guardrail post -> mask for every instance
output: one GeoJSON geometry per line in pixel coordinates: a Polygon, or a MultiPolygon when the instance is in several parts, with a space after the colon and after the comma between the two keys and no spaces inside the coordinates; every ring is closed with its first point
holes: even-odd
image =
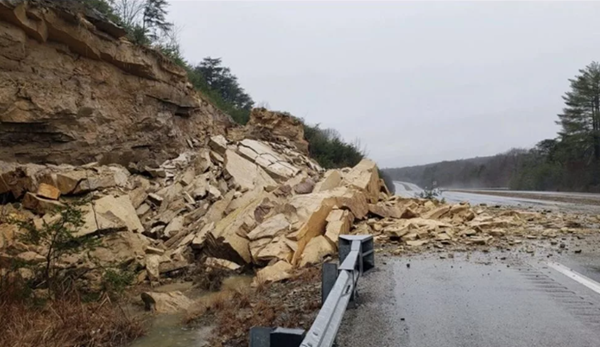
{"type": "Polygon", "coordinates": [[[333,345],[345,311],[349,303],[357,294],[357,282],[361,275],[375,266],[373,237],[369,235],[340,235],[338,248],[339,252],[339,266],[334,263],[325,263],[322,267],[322,307],[308,333],[301,329],[293,329],[258,327],[250,328],[250,347],[329,347],[333,345]]]}
{"type": "Polygon", "coordinates": [[[373,238],[372,235],[340,235],[338,249],[339,247],[339,255],[340,263],[342,263],[345,259],[352,249],[352,245],[353,241],[360,241],[361,245],[360,255],[359,260],[360,272],[361,274],[375,267],[374,248],[373,238]]]}
{"type": "Polygon", "coordinates": [[[305,331],[301,329],[275,328],[265,327],[252,327],[250,330],[250,347],[299,347],[305,336],[305,331]]]}
{"type": "Polygon", "coordinates": [[[337,279],[338,273],[338,265],[335,263],[324,263],[322,266],[322,284],[321,291],[322,297],[321,306],[324,304],[326,299],[334,285],[337,279]]]}
{"type": "Polygon", "coordinates": [[[302,329],[294,329],[280,328],[276,328],[270,335],[270,347],[298,347],[302,342],[305,336],[305,331],[302,329]]]}

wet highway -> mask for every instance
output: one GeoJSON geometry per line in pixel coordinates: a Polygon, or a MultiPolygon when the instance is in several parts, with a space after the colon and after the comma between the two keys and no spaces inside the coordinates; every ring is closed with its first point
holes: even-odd
{"type": "MultiPolygon", "coordinates": [[[[582,241],[575,237],[561,240],[566,247],[539,243],[534,256],[518,250],[504,251],[490,249],[488,253],[449,253],[445,251],[434,251],[415,256],[388,256],[381,254],[376,259],[376,268],[359,281],[358,307],[347,310],[338,338],[339,347],[363,346],[458,347],[600,347],[600,234],[582,241]]],[[[583,206],[578,204],[450,191],[444,191],[441,197],[452,203],[466,201],[474,205],[481,204],[575,211],[588,208],[597,210],[599,206],[583,206]]],[[[413,183],[396,182],[396,194],[409,198],[423,191],[413,183]]]]}
{"type": "Polygon", "coordinates": [[[354,346],[475,347],[491,346],[498,347],[543,347],[558,346],[587,347],[600,346],[600,293],[570,277],[570,273],[557,271],[545,257],[536,258],[492,252],[469,257],[465,254],[458,254],[454,259],[440,259],[438,255],[426,255],[409,258],[393,257],[380,259],[377,270],[365,275],[359,285],[359,308],[348,310],[339,337],[339,346],[354,346]]]}
{"type": "MultiPolygon", "coordinates": [[[[537,192],[521,191],[512,193],[522,195],[518,197],[503,196],[491,195],[497,193],[494,191],[488,191],[489,195],[483,190],[477,190],[477,193],[465,191],[456,191],[441,189],[439,199],[443,198],[450,203],[468,202],[472,205],[485,204],[492,206],[496,205],[529,208],[539,208],[555,210],[568,210],[580,212],[591,212],[600,213],[600,206],[588,204],[586,200],[600,200],[600,194],[555,192],[537,192]],[[546,200],[522,197],[527,195],[534,196],[544,195],[545,196],[568,197],[575,199],[580,198],[582,202],[566,202],[546,200]]],[[[413,183],[394,181],[397,195],[407,198],[412,198],[423,192],[423,189],[413,183]]],[[[508,194],[512,191],[499,191],[503,194],[508,194]]]]}

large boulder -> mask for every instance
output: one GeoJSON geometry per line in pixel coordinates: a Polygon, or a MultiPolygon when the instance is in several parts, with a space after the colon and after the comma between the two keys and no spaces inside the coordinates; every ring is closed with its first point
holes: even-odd
{"type": "Polygon", "coordinates": [[[144,303],[146,310],[150,310],[159,313],[176,313],[188,309],[194,302],[179,291],[175,291],[173,292],[164,293],[156,292],[144,292],[141,294],[141,298],[144,303]]]}
{"type": "Polygon", "coordinates": [[[242,157],[232,150],[226,150],[225,161],[225,169],[228,174],[232,176],[236,183],[240,185],[243,189],[252,190],[256,188],[260,188],[270,186],[276,186],[276,182],[258,165],[242,157]]]}
{"type": "Polygon", "coordinates": [[[324,236],[319,236],[310,240],[303,251],[300,261],[299,265],[303,267],[310,264],[317,264],[322,262],[326,257],[330,256],[335,253],[335,249],[331,242],[324,236]]]}
{"type": "Polygon", "coordinates": [[[293,267],[288,262],[281,260],[274,264],[268,266],[258,271],[256,275],[256,283],[264,283],[281,281],[290,278],[293,267]]]}
{"type": "Polygon", "coordinates": [[[205,241],[200,245],[196,245],[196,247],[204,247],[207,253],[211,256],[232,261],[239,264],[249,263],[252,261],[247,234],[256,227],[254,212],[257,206],[261,203],[264,198],[271,195],[267,193],[262,193],[260,197],[237,209],[219,221],[215,223],[214,228],[210,230],[204,235],[205,241]]]}
{"type": "Polygon", "coordinates": [[[247,124],[247,131],[248,135],[260,139],[270,141],[289,141],[302,153],[308,155],[308,143],[304,137],[304,126],[300,120],[290,115],[280,112],[269,111],[264,108],[256,108],[251,111],[250,118],[247,124]]]}
{"type": "Polygon", "coordinates": [[[84,217],[84,225],[76,234],[76,236],[82,236],[92,234],[99,232],[112,231],[127,230],[140,233],[144,231],[144,228],[140,221],[128,195],[124,195],[116,198],[110,194],[82,207],[84,217]]]}
{"type": "Polygon", "coordinates": [[[351,187],[340,187],[329,190],[323,192],[304,195],[297,195],[292,198],[289,203],[296,209],[300,225],[295,235],[295,239],[298,243],[292,262],[293,264],[297,263],[307,243],[313,238],[325,234],[327,222],[327,218],[332,209],[337,208],[345,208],[351,211],[356,218],[361,219],[367,215],[368,211],[368,205],[364,194],[360,191],[351,187]]]}
{"type": "Polygon", "coordinates": [[[251,160],[262,168],[273,177],[282,180],[288,179],[298,174],[300,170],[292,164],[288,163],[286,159],[265,143],[249,139],[244,139],[239,143],[238,148],[239,153],[251,160]]]}
{"type": "Polygon", "coordinates": [[[374,162],[368,159],[363,159],[344,176],[344,182],[361,190],[366,196],[370,203],[376,203],[379,198],[380,184],[377,166],[374,162]]]}
{"type": "Polygon", "coordinates": [[[337,187],[341,185],[342,180],[342,176],[338,170],[328,170],[325,174],[322,180],[317,183],[314,188],[314,192],[320,192],[332,189],[337,187]]]}

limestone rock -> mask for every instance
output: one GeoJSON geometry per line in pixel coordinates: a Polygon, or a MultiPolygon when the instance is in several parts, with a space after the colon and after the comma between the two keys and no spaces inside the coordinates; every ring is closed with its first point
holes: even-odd
{"type": "Polygon", "coordinates": [[[407,220],[409,221],[409,225],[411,225],[417,228],[422,227],[428,228],[429,229],[433,229],[437,227],[448,227],[452,226],[450,224],[435,220],[431,220],[422,218],[414,218],[407,220]]]}
{"type": "Polygon", "coordinates": [[[145,257],[146,270],[148,279],[151,281],[158,281],[160,278],[159,266],[160,264],[161,255],[155,254],[150,254],[145,257]]]}
{"type": "Polygon", "coordinates": [[[127,170],[121,167],[111,166],[109,167],[103,167],[92,173],[86,172],[86,177],[80,180],[78,185],[72,193],[75,194],[79,194],[102,189],[116,187],[124,187],[127,183],[129,174],[127,170]]]}
{"type": "Polygon", "coordinates": [[[118,232],[102,237],[100,245],[94,248],[90,253],[93,258],[103,266],[112,266],[141,261],[146,257],[145,249],[149,246],[149,240],[143,235],[131,232],[118,232]]]}
{"type": "Polygon", "coordinates": [[[341,185],[342,180],[342,176],[338,170],[328,170],[325,174],[323,179],[315,185],[314,192],[321,192],[335,188],[341,185]]]}
{"type": "Polygon", "coordinates": [[[322,262],[326,256],[329,256],[335,253],[335,250],[332,244],[323,236],[317,236],[319,237],[312,238],[305,247],[300,260],[300,266],[303,267],[309,264],[316,264],[322,262]]]}
{"type": "Polygon", "coordinates": [[[43,214],[54,211],[59,208],[63,207],[63,204],[57,201],[43,198],[28,192],[25,196],[22,201],[23,207],[35,212],[39,214],[43,214]]]}
{"type": "Polygon", "coordinates": [[[256,222],[253,217],[255,209],[268,194],[264,193],[262,196],[246,205],[239,208],[231,213],[221,220],[215,223],[215,227],[207,233],[205,245],[207,254],[211,255],[215,257],[229,260],[238,263],[250,263],[252,260],[249,248],[249,241],[246,234],[255,227],[256,222]]]}
{"type": "Polygon", "coordinates": [[[196,175],[195,174],[195,169],[192,167],[190,167],[184,172],[180,180],[180,183],[184,186],[188,186],[192,184],[196,175]]]}
{"type": "Polygon", "coordinates": [[[257,271],[256,280],[259,283],[278,282],[287,279],[291,277],[292,265],[285,261],[281,260],[274,264],[257,271]]]}
{"type": "Polygon", "coordinates": [[[378,202],[379,192],[379,178],[376,164],[372,161],[368,159],[363,159],[344,176],[344,181],[353,186],[363,191],[369,202],[374,203],[378,202]]]}
{"type": "Polygon", "coordinates": [[[277,137],[287,139],[292,142],[297,149],[302,153],[308,155],[308,143],[304,137],[304,126],[300,121],[292,116],[279,112],[270,111],[263,108],[254,108],[251,112],[247,126],[250,134],[264,140],[270,141],[273,137],[277,137]]]}
{"type": "Polygon", "coordinates": [[[16,256],[17,259],[23,262],[31,264],[36,264],[43,263],[46,261],[45,257],[37,253],[31,251],[28,251],[21,253],[16,256]]]}
{"type": "Polygon", "coordinates": [[[145,201],[148,196],[146,192],[146,188],[142,187],[138,187],[128,193],[132,205],[136,210],[145,201]]]}
{"type": "Polygon", "coordinates": [[[329,239],[334,245],[337,245],[339,235],[349,234],[350,228],[350,224],[348,220],[340,220],[338,221],[334,221],[328,222],[326,228],[325,237],[329,239]]]}
{"type": "Polygon", "coordinates": [[[159,195],[154,193],[149,193],[148,196],[149,200],[156,205],[159,206],[161,205],[164,199],[159,195]]]}
{"type": "Polygon", "coordinates": [[[312,192],[315,186],[315,184],[313,180],[309,178],[307,178],[293,187],[295,193],[298,194],[308,194],[312,192]]]}
{"type": "Polygon", "coordinates": [[[205,261],[205,265],[209,267],[230,270],[235,271],[240,270],[241,266],[233,262],[223,259],[208,257],[205,261]]]}
{"type": "Polygon", "coordinates": [[[142,216],[146,214],[151,209],[149,204],[143,203],[136,209],[136,213],[138,216],[142,216]]]}
{"type": "Polygon", "coordinates": [[[180,231],[183,229],[184,223],[184,218],[183,216],[179,216],[174,218],[173,218],[169,224],[168,224],[163,233],[164,237],[169,238],[175,235],[180,231]]]}
{"type": "MultiPolygon", "coordinates": [[[[10,192],[15,199],[21,198],[26,192],[36,192],[38,183],[38,173],[44,169],[43,166],[32,164],[20,164],[0,162],[0,194],[10,192]]],[[[3,150],[1,139],[0,141],[0,159],[3,150]]],[[[0,120],[0,126],[2,123],[1,118],[0,120]]],[[[2,130],[0,130],[0,135],[2,134],[2,130]]]]}
{"type": "Polygon", "coordinates": [[[182,271],[180,270],[185,270],[189,265],[188,261],[184,260],[175,261],[171,261],[170,258],[168,261],[162,262],[159,265],[159,272],[161,275],[164,274],[168,276],[172,275],[172,273],[182,271]]]}
{"type": "Polygon", "coordinates": [[[262,168],[272,176],[283,180],[288,179],[298,174],[300,170],[296,167],[288,162],[279,154],[266,144],[258,141],[248,139],[244,139],[239,143],[238,152],[251,160],[262,168]]]}
{"type": "Polygon", "coordinates": [[[266,237],[273,238],[278,234],[289,230],[291,225],[284,214],[277,214],[257,226],[257,227],[247,234],[248,239],[253,240],[266,237]]]}
{"type": "Polygon", "coordinates": [[[351,225],[354,219],[350,212],[346,210],[332,210],[329,214],[327,218],[327,224],[325,233],[325,237],[326,237],[330,240],[332,244],[337,245],[339,235],[349,234],[351,225]]]}
{"type": "Polygon", "coordinates": [[[159,313],[176,313],[188,309],[194,302],[179,291],[175,291],[173,292],[164,293],[154,292],[144,292],[141,294],[141,298],[144,303],[146,310],[150,310],[159,313]]]}
{"type": "Polygon", "coordinates": [[[228,149],[226,152],[226,160],[225,169],[243,189],[253,190],[254,188],[259,187],[276,186],[276,182],[261,168],[255,164],[245,159],[233,151],[228,149]]]}
{"type": "Polygon", "coordinates": [[[387,206],[380,204],[369,204],[369,212],[383,218],[402,218],[404,211],[400,210],[401,209],[396,206],[387,206]]]}
{"type": "Polygon", "coordinates": [[[212,150],[221,155],[225,155],[225,153],[227,149],[227,141],[224,136],[220,135],[210,137],[209,146],[212,150]]]}
{"type": "Polygon", "coordinates": [[[88,163],[100,157],[100,162],[126,165],[130,162],[141,162],[148,158],[161,162],[175,152],[181,152],[189,147],[187,140],[191,138],[206,141],[208,134],[224,133],[226,128],[232,124],[231,120],[189,86],[185,71],[156,51],[134,44],[119,37],[123,31],[109,21],[75,12],[69,1],[0,1],[2,34],[0,45],[7,54],[0,63],[1,79],[4,83],[1,104],[4,111],[0,119],[0,160],[29,162],[88,163]],[[27,85],[27,93],[18,93],[19,86],[27,85]]]}
{"type": "Polygon", "coordinates": [[[59,189],[49,184],[44,183],[40,183],[40,184],[36,193],[38,197],[40,197],[53,200],[58,200],[58,197],[59,199],[61,193],[59,189]]]}
{"type": "Polygon", "coordinates": [[[448,205],[444,205],[436,208],[422,215],[423,218],[430,219],[439,219],[450,211],[452,207],[448,205]]]}
{"type": "Polygon", "coordinates": [[[18,228],[17,225],[6,223],[0,223],[0,249],[1,249],[8,246],[13,243],[18,232],[18,228]]]}
{"type": "Polygon", "coordinates": [[[211,205],[206,214],[204,218],[208,223],[212,222],[216,222],[222,219],[225,215],[225,213],[233,198],[235,192],[230,191],[220,200],[211,205]]]}
{"type": "Polygon", "coordinates": [[[270,242],[265,245],[261,250],[256,253],[252,254],[255,261],[259,263],[264,262],[268,262],[274,259],[287,261],[288,263],[291,259],[293,254],[292,250],[288,246],[284,237],[277,237],[270,242]]]}
{"type": "Polygon", "coordinates": [[[323,192],[304,195],[297,195],[292,198],[289,203],[296,209],[299,220],[299,226],[296,238],[298,242],[298,249],[295,253],[291,264],[296,264],[306,245],[312,238],[324,234],[327,222],[326,219],[333,208],[348,208],[356,217],[360,219],[365,217],[368,211],[368,206],[364,194],[355,189],[346,187],[339,187],[334,189],[328,190],[323,192]]]}
{"type": "Polygon", "coordinates": [[[82,236],[102,231],[114,231],[127,229],[134,232],[143,232],[144,228],[141,223],[134,208],[129,199],[129,196],[125,195],[116,198],[110,195],[108,195],[85,206],[82,209],[84,213],[84,226],[74,235],[82,236]]]}
{"type": "Polygon", "coordinates": [[[161,255],[165,253],[165,250],[160,248],[148,246],[145,247],[145,252],[148,254],[154,254],[161,255]]]}
{"type": "Polygon", "coordinates": [[[214,229],[215,225],[214,221],[211,223],[207,224],[200,230],[198,232],[194,234],[194,237],[191,243],[192,248],[197,249],[201,249],[204,245],[204,241],[205,243],[208,233],[210,232],[214,229]]]}

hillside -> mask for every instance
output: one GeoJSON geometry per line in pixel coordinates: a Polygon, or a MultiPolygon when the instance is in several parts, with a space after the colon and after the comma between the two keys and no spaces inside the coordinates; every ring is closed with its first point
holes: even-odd
{"type": "Polygon", "coordinates": [[[509,187],[515,171],[522,159],[523,151],[518,150],[514,150],[507,153],[494,156],[472,158],[450,161],[445,161],[423,165],[398,168],[386,168],[381,170],[388,175],[394,180],[411,182],[425,188],[440,187],[469,188],[500,188],[509,187]]]}

